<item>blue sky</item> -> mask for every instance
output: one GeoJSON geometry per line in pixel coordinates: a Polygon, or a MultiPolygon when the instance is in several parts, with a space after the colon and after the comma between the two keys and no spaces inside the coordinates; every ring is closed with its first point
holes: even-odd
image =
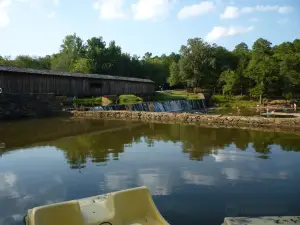
{"type": "Polygon", "coordinates": [[[187,38],[200,37],[210,42],[214,42],[230,49],[242,41],[251,46],[256,39],[260,37],[266,38],[274,44],[284,41],[291,41],[300,37],[300,0],[208,0],[204,1],[194,0],[0,0],[0,55],[8,55],[15,56],[21,54],[40,56],[57,52],[64,36],[75,33],[85,40],[94,36],[102,36],[106,42],[113,40],[125,51],[134,54],[142,55],[148,51],[159,55],[164,53],[177,52],[182,44],[186,44],[187,38]]]}

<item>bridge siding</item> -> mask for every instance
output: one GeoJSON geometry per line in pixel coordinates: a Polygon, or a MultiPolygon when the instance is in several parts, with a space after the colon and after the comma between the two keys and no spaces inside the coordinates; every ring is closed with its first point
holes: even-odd
{"type": "Polygon", "coordinates": [[[54,93],[55,95],[74,96],[94,96],[109,95],[132,94],[141,94],[148,95],[153,93],[155,87],[154,83],[137,81],[112,80],[97,78],[90,78],[65,76],[25,73],[5,71],[0,71],[0,86],[2,89],[3,93],[54,93]],[[92,83],[101,85],[101,87],[91,87],[92,83]]]}

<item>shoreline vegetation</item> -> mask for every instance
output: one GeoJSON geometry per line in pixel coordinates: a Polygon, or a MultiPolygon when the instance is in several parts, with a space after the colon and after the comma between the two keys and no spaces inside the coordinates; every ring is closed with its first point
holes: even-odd
{"type": "MultiPolygon", "coordinates": [[[[213,106],[222,109],[222,108],[235,109],[240,109],[266,108],[289,108],[291,102],[296,102],[298,101],[283,100],[285,99],[270,100],[264,99],[263,104],[260,105],[258,101],[251,99],[247,96],[243,96],[213,95],[211,99],[213,106]]],[[[159,91],[155,92],[153,96],[150,96],[145,98],[134,95],[121,95],[114,101],[110,104],[133,104],[145,102],[159,102],[177,100],[195,100],[206,99],[202,93],[190,93],[185,90],[168,90],[166,91],[159,91]]],[[[102,104],[102,97],[93,97],[89,98],[77,99],[73,100],[73,104],[82,105],[93,105],[97,106],[102,104]]]]}
{"type": "MultiPolygon", "coordinates": [[[[48,69],[56,71],[100,74],[116,76],[143,78],[153,80],[157,86],[157,90],[178,89],[203,89],[215,97],[221,107],[244,107],[253,106],[255,100],[261,105],[264,99],[283,99],[288,100],[299,99],[300,95],[300,39],[279,43],[274,45],[267,39],[259,38],[249,47],[245,42],[237,43],[233,50],[229,50],[222,46],[207,42],[203,39],[198,37],[189,39],[180,47],[179,51],[168,54],[154,55],[149,51],[140,56],[127,54],[114,40],[108,43],[100,36],[94,37],[84,40],[75,34],[65,36],[58,52],[54,54],[38,57],[33,57],[26,55],[20,55],[13,58],[6,56],[0,56],[0,65],[37,69],[48,69]],[[245,99],[223,99],[218,95],[231,96],[246,95],[245,99]]],[[[176,96],[163,93],[155,95],[154,100],[158,101],[166,99],[172,100],[181,98],[186,99],[194,99],[193,95],[185,97],[180,94],[176,96]]],[[[124,97],[120,102],[128,103],[142,101],[131,97],[124,97]]],[[[80,100],[81,102],[96,103],[100,101],[96,98],[91,100],[80,100]]]]}
{"type": "MultiPolygon", "coordinates": [[[[149,96],[144,99],[141,97],[134,95],[121,95],[111,104],[132,104],[144,102],[149,101],[162,101],[183,100],[195,100],[204,99],[204,97],[200,92],[199,94],[195,93],[188,93],[187,91],[183,90],[173,90],[171,91],[155,92],[153,96],[149,96]]],[[[102,98],[100,97],[93,97],[91,98],[76,99],[72,101],[74,104],[83,105],[101,105],[102,103],[102,98]]]]}

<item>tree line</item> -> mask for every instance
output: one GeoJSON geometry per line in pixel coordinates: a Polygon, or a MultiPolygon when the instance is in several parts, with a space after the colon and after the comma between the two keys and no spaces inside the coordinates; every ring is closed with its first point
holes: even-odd
{"type": "Polygon", "coordinates": [[[169,55],[153,56],[151,52],[146,52],[142,57],[135,55],[132,56],[124,51],[113,41],[107,44],[102,37],[93,37],[85,41],[75,34],[65,36],[58,53],[41,57],[34,57],[23,55],[18,56],[12,60],[10,57],[0,57],[0,65],[4,65],[38,69],[48,69],[60,71],[86,73],[107,74],[118,76],[145,78],[153,80],[159,86],[161,85],[186,88],[200,88],[208,90],[213,93],[222,93],[228,95],[246,95],[255,98],[281,96],[289,99],[300,93],[300,39],[297,39],[292,42],[284,42],[278,45],[273,46],[271,42],[265,39],[261,38],[255,41],[251,49],[243,42],[239,44],[231,51],[221,46],[208,43],[200,38],[189,39],[185,45],[182,45],[178,53],[173,52],[169,55]]]}
{"type": "Polygon", "coordinates": [[[178,84],[182,84],[187,87],[199,87],[208,89],[214,92],[219,91],[227,95],[235,95],[239,94],[261,99],[264,97],[284,97],[289,100],[296,94],[300,94],[300,39],[297,39],[292,42],[284,42],[278,45],[274,46],[268,40],[261,38],[255,41],[251,50],[245,43],[241,43],[236,46],[233,51],[228,51],[226,48],[204,42],[201,38],[188,39],[187,45],[183,45],[180,50],[180,58],[179,62],[173,62],[170,67],[170,75],[168,80],[171,85],[178,84]]]}

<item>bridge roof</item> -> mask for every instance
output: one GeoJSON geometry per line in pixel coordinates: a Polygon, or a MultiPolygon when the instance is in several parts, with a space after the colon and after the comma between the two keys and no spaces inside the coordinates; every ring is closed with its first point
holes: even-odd
{"type": "Polygon", "coordinates": [[[60,76],[71,77],[86,78],[95,79],[112,80],[116,80],[132,82],[151,83],[155,83],[151,80],[131,77],[125,77],[108,75],[92,74],[73,73],[69,72],[64,72],[48,70],[41,70],[28,68],[24,68],[7,66],[1,66],[0,64],[0,72],[12,72],[19,73],[32,74],[49,75],[60,76]]]}

